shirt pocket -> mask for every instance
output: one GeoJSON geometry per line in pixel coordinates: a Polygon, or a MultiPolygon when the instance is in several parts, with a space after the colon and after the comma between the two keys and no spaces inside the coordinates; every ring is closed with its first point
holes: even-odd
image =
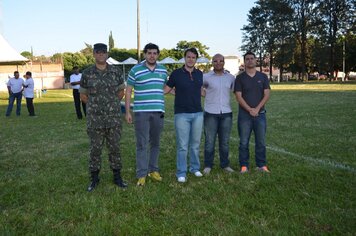
{"type": "Polygon", "coordinates": [[[96,95],[97,93],[97,81],[93,80],[88,80],[87,86],[88,92],[91,95],[96,95]]]}

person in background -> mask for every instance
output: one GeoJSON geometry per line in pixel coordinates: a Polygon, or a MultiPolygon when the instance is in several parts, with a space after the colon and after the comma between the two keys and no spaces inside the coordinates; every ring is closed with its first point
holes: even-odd
{"type": "Polygon", "coordinates": [[[81,110],[81,106],[82,106],[83,112],[86,117],[86,104],[80,100],[80,95],[79,90],[80,86],[80,82],[82,75],[83,74],[79,73],[79,68],[76,66],[74,66],[73,69],[73,73],[74,74],[70,75],[70,83],[72,87],[73,91],[73,95],[75,108],[77,117],[78,119],[82,119],[83,117],[81,110]]]}
{"type": "Polygon", "coordinates": [[[20,116],[21,112],[21,105],[22,97],[23,85],[24,81],[20,76],[18,71],[14,71],[14,77],[9,79],[8,83],[7,81],[7,85],[9,96],[9,103],[6,112],[6,117],[9,117],[11,114],[13,107],[14,102],[16,99],[16,115],[19,116],[20,116]]]}
{"type": "Polygon", "coordinates": [[[224,57],[220,54],[215,54],[212,59],[213,70],[205,74],[203,78],[203,84],[205,96],[204,109],[204,130],[205,138],[204,161],[205,167],[203,171],[205,174],[209,174],[213,166],[215,151],[215,144],[216,136],[218,136],[219,145],[220,167],[230,173],[235,171],[230,167],[229,156],[229,143],[232,125],[232,111],[230,103],[230,94],[233,93],[235,77],[228,72],[224,70],[224,57]]]}
{"type": "Polygon", "coordinates": [[[89,192],[93,191],[97,186],[99,182],[99,174],[101,167],[101,156],[103,147],[105,140],[108,151],[110,166],[113,172],[114,178],[114,184],[121,188],[127,188],[127,184],[122,180],[121,173],[122,166],[120,148],[121,128],[122,128],[120,112],[121,106],[120,101],[123,97],[125,87],[123,74],[120,68],[106,63],[108,56],[107,45],[100,43],[94,44],[93,55],[96,63],[83,71],[79,89],[81,100],[87,104],[87,132],[90,142],[89,170],[91,178],[91,182],[87,190],[89,192]]]}
{"type": "Polygon", "coordinates": [[[263,172],[269,172],[266,163],[266,147],[265,140],[267,124],[266,121],[266,113],[265,106],[270,96],[270,87],[268,78],[265,74],[256,70],[256,58],[255,54],[249,51],[244,56],[245,71],[240,74],[236,77],[234,90],[237,101],[239,103],[238,120],[238,132],[240,137],[239,150],[240,173],[247,173],[249,170],[249,142],[252,131],[254,132],[255,140],[255,158],[257,169],[263,172]]]}
{"type": "Polygon", "coordinates": [[[134,89],[134,102],[133,111],[135,115],[134,123],[135,125],[136,147],[136,175],[138,179],[137,185],[141,186],[145,185],[146,175],[157,181],[163,181],[159,171],[159,164],[158,166],[160,143],[160,135],[163,129],[165,107],[164,102],[164,93],[163,89],[167,79],[167,69],[162,65],[156,63],[160,53],[158,45],[148,43],[144,48],[145,61],[133,67],[129,73],[125,97],[125,105],[126,113],[125,117],[128,124],[133,122],[130,110],[130,106],[132,90],[134,89]]]}
{"type": "Polygon", "coordinates": [[[34,81],[32,77],[32,73],[29,71],[27,71],[25,75],[26,80],[25,81],[23,85],[24,89],[24,96],[26,100],[26,103],[29,114],[29,116],[35,116],[35,112],[33,103],[34,95],[34,81]]]}
{"type": "Polygon", "coordinates": [[[203,176],[200,170],[199,150],[200,146],[203,121],[203,112],[201,104],[201,100],[203,81],[203,74],[200,70],[195,68],[198,56],[198,51],[194,48],[189,48],[184,53],[185,63],[182,67],[177,69],[172,72],[165,87],[165,93],[169,93],[173,89],[175,89],[174,114],[174,121],[176,132],[176,139],[177,151],[176,160],[177,170],[176,175],[178,183],[183,183],[187,181],[187,173],[188,169],[187,162],[188,150],[190,155],[189,162],[189,172],[193,173],[196,177],[201,177],[203,176]]]}

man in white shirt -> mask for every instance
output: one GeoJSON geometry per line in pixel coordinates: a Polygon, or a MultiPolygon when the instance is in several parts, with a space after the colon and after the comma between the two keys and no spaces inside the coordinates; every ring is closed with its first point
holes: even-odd
{"type": "Polygon", "coordinates": [[[86,115],[86,104],[80,101],[80,95],[79,90],[80,86],[80,82],[82,75],[83,74],[79,73],[79,69],[76,65],[74,68],[73,66],[73,73],[70,77],[70,83],[72,87],[73,91],[73,95],[75,108],[77,116],[78,119],[82,119],[83,117],[81,110],[81,104],[85,117],[86,115]]]}
{"type": "Polygon", "coordinates": [[[205,166],[204,171],[205,174],[209,174],[213,166],[214,160],[215,144],[216,136],[218,136],[219,145],[220,167],[228,172],[235,172],[229,165],[229,142],[232,124],[232,110],[230,104],[230,95],[233,92],[235,77],[226,71],[224,69],[224,57],[220,54],[215,54],[212,60],[213,70],[203,75],[203,85],[205,93],[204,114],[204,130],[205,138],[204,161],[205,166]]]}
{"type": "Polygon", "coordinates": [[[6,117],[9,117],[11,114],[13,107],[13,105],[16,98],[16,107],[17,105],[16,111],[16,115],[19,116],[20,116],[21,111],[21,107],[22,93],[24,80],[23,79],[19,77],[19,72],[17,71],[14,72],[14,77],[9,79],[7,85],[9,96],[9,102],[6,113],[6,117]]]}
{"type": "Polygon", "coordinates": [[[29,116],[35,116],[33,101],[34,95],[34,81],[32,77],[32,73],[29,71],[27,71],[25,75],[26,79],[23,85],[24,89],[24,95],[26,99],[26,103],[29,114],[29,116]]]}

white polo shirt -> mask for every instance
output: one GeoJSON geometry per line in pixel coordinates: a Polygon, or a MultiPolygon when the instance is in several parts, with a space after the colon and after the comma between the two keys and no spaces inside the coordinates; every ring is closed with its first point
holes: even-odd
{"type": "MultiPolygon", "coordinates": [[[[75,82],[79,82],[81,80],[82,74],[80,73],[78,74],[72,74],[70,77],[70,83],[75,82]]],[[[80,85],[78,84],[76,85],[71,85],[73,89],[79,89],[80,87],[80,85]]]]}
{"type": "Polygon", "coordinates": [[[8,85],[11,89],[12,93],[18,93],[22,91],[22,88],[24,81],[22,78],[15,79],[15,77],[12,78],[11,77],[7,83],[7,87],[8,85]]]}
{"type": "Polygon", "coordinates": [[[24,88],[24,96],[27,98],[34,98],[34,82],[33,78],[28,78],[30,79],[26,79],[24,83],[24,86],[29,86],[24,88]]]}

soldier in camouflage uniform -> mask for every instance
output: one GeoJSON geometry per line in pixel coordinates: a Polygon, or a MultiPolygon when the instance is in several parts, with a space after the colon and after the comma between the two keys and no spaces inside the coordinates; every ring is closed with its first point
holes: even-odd
{"type": "Polygon", "coordinates": [[[122,71],[117,67],[107,64],[106,60],[108,56],[106,44],[99,43],[94,45],[94,52],[95,64],[83,71],[80,83],[80,92],[81,100],[87,104],[87,131],[90,141],[90,148],[89,169],[91,176],[91,182],[88,188],[89,193],[95,188],[99,182],[99,173],[101,165],[101,155],[103,146],[105,140],[109,153],[110,166],[113,171],[114,177],[114,183],[121,188],[126,188],[127,184],[121,179],[121,169],[120,140],[121,134],[120,101],[124,94],[125,86],[122,71]]]}

